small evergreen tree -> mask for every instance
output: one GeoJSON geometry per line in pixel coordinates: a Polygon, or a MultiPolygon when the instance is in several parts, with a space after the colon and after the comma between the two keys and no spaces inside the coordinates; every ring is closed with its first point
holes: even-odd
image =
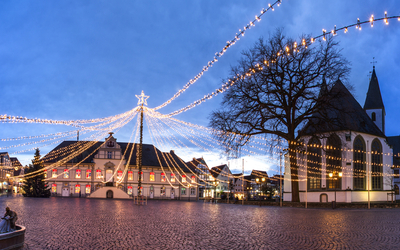
{"type": "Polygon", "coordinates": [[[25,180],[23,187],[24,195],[26,197],[49,197],[50,195],[50,189],[48,186],[47,182],[44,181],[45,177],[44,167],[43,162],[40,158],[40,152],[37,148],[31,165],[26,169],[25,174],[28,174],[34,172],[38,172],[32,175],[28,175],[26,179],[25,180]]]}

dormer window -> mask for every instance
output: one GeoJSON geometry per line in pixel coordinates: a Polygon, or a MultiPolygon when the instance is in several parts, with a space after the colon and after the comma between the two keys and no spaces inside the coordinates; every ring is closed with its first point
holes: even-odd
{"type": "Polygon", "coordinates": [[[376,113],[374,112],[372,112],[371,117],[372,121],[376,121],[376,113]]]}
{"type": "Polygon", "coordinates": [[[114,148],[115,144],[113,141],[108,141],[107,146],[108,147],[112,148],[113,146],[114,148]]]}

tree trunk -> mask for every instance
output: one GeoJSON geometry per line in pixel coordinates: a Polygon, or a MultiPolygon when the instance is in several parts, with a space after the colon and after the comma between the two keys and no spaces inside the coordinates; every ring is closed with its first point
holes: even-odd
{"type": "Polygon", "coordinates": [[[289,142],[289,152],[291,177],[292,195],[292,202],[298,202],[300,201],[299,196],[299,191],[298,170],[297,159],[296,148],[296,144],[289,142]]]}

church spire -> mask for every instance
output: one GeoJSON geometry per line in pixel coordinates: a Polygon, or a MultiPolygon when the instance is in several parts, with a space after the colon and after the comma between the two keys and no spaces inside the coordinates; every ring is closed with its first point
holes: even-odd
{"type": "Polygon", "coordinates": [[[366,98],[364,106],[364,109],[371,118],[375,123],[381,130],[384,134],[385,133],[384,129],[385,125],[385,110],[379,85],[375,70],[375,66],[373,66],[373,69],[366,98]]]}

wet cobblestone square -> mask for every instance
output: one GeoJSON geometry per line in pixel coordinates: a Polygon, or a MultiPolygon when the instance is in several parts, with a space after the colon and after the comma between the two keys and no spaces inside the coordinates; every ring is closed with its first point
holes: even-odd
{"type": "Polygon", "coordinates": [[[396,249],[400,249],[399,209],[336,209],[313,209],[246,206],[227,204],[214,204],[199,202],[169,201],[149,201],[148,206],[137,206],[130,200],[99,200],[79,198],[30,198],[1,196],[0,201],[0,210],[8,206],[19,214],[17,223],[26,226],[25,245],[24,249],[396,249]]]}

